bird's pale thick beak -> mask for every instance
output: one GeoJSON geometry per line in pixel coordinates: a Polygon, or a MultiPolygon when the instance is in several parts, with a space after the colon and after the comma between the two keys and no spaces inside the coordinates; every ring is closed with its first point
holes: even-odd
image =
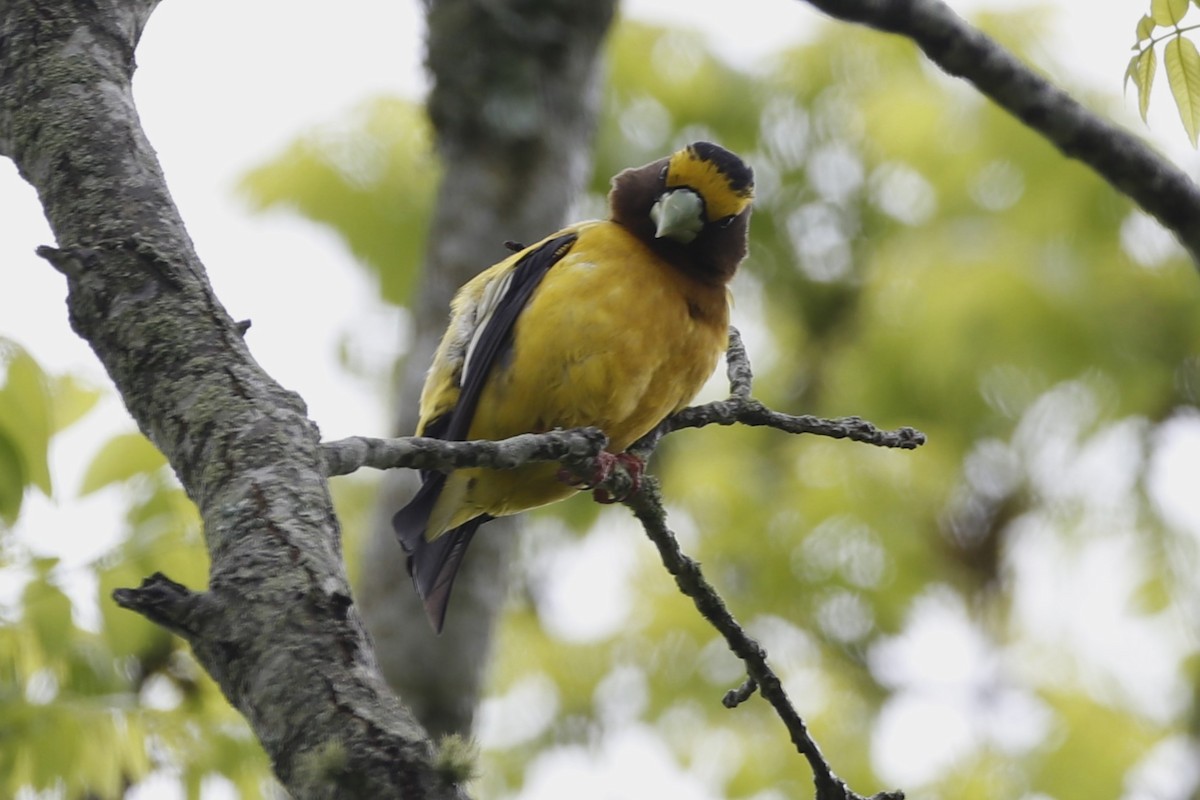
{"type": "Polygon", "coordinates": [[[693,190],[680,188],[663,194],[651,208],[650,216],[656,226],[655,238],[669,238],[686,245],[694,240],[704,226],[704,211],[702,199],[693,190]]]}

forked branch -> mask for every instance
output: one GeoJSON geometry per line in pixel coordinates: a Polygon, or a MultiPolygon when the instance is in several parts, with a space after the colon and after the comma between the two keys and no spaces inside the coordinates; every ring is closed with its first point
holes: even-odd
{"type": "MultiPolygon", "coordinates": [[[[599,487],[622,501],[637,516],[683,594],[691,598],[699,611],[727,641],[731,650],[746,664],[747,682],[725,694],[724,705],[734,708],[758,690],[782,720],[796,748],[808,761],[813,772],[817,800],[902,800],[903,792],[883,792],[867,798],[852,791],[832,770],[767,661],[765,651],[733,617],[722,598],[704,576],[698,563],[683,553],[667,523],[658,482],[649,476],[642,479],[639,491],[633,492],[629,474],[619,467],[599,487]]],[[[594,473],[595,458],[608,442],[595,427],[517,436],[497,442],[484,441],[454,442],[418,437],[385,440],[357,437],[321,445],[328,475],[347,474],[362,466],[384,469],[401,467],[445,470],[473,466],[509,468],[536,461],[559,461],[583,480],[594,473]]],[[[715,424],[728,425],[736,423],[771,427],[790,433],[809,433],[858,441],[879,446],[912,449],[926,442],[923,434],[909,427],[887,432],[857,417],[834,419],[789,415],[770,410],[752,397],[753,372],[738,331],[731,327],[726,356],[730,398],[681,410],[629,449],[643,458],[649,456],[664,436],[677,430],[715,424]]]]}
{"type": "MultiPolygon", "coordinates": [[[[520,435],[502,440],[449,441],[424,437],[375,438],[358,436],[321,444],[327,476],[347,475],[363,467],[378,469],[410,468],[445,471],[468,467],[507,469],[538,461],[557,461],[569,468],[587,468],[608,442],[603,433],[593,427],[520,435]]],[[[771,410],[749,395],[752,376],[749,361],[737,330],[731,327],[727,361],[732,394],[728,399],[682,409],[628,449],[643,458],[651,454],[662,437],[674,431],[716,424],[764,426],[795,434],[804,433],[847,439],[883,447],[914,449],[925,442],[924,434],[909,427],[885,431],[858,417],[826,419],[807,415],[794,416],[771,410]]]]}

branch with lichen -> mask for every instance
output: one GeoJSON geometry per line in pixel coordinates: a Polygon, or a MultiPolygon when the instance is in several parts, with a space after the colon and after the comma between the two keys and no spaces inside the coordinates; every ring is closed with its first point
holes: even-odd
{"type": "MultiPolygon", "coordinates": [[[[721,702],[733,709],[758,691],[782,720],[798,752],[806,758],[813,772],[817,800],[903,800],[903,792],[882,792],[867,799],[851,790],[832,770],[768,662],[766,652],[736,620],[715,588],[705,579],[698,562],[684,554],[668,524],[657,480],[647,475],[638,491],[622,501],[635,515],[658,550],[663,563],[683,593],[692,599],[698,611],[725,639],[733,653],[744,662],[748,676],[746,682],[726,693],[721,702]]],[[[749,360],[737,330],[731,327],[726,369],[730,384],[729,399],[686,409],[669,418],[634,447],[652,449],[662,436],[675,430],[712,424],[733,424],[764,425],[791,433],[813,433],[889,447],[912,449],[926,442],[923,434],[909,427],[886,432],[856,417],[834,420],[788,415],[769,410],[751,396],[753,376],[749,360]]]]}
{"type": "Polygon", "coordinates": [[[347,475],[363,467],[379,469],[408,468],[445,471],[469,467],[483,467],[497,469],[510,469],[534,462],[558,461],[567,466],[581,466],[592,462],[607,444],[607,438],[598,428],[581,428],[533,434],[522,434],[503,440],[450,441],[426,437],[403,437],[387,439],[356,436],[321,444],[326,476],[347,475]]]}
{"type": "Polygon", "coordinates": [[[725,399],[683,409],[665,420],[651,432],[629,448],[630,452],[646,458],[664,435],[683,429],[704,427],[711,424],[726,425],[737,424],[768,427],[792,434],[813,434],[839,439],[844,438],[881,447],[913,449],[925,443],[925,435],[910,427],[902,427],[892,431],[883,430],[856,416],[829,419],[806,415],[791,415],[772,410],[751,396],[753,374],[748,356],[738,330],[731,326],[726,354],[727,376],[730,386],[730,396],[725,399]]]}
{"type": "MultiPolygon", "coordinates": [[[[597,428],[580,428],[518,435],[502,440],[449,441],[425,437],[376,438],[356,436],[321,444],[326,476],[346,475],[364,467],[379,469],[409,468],[444,471],[469,467],[509,469],[535,462],[557,461],[583,475],[607,444],[607,437],[597,428]]],[[[630,452],[644,458],[651,454],[663,436],[681,429],[737,424],[771,427],[791,434],[805,433],[852,440],[883,447],[912,449],[924,443],[925,435],[907,426],[889,432],[857,417],[826,419],[808,415],[794,416],[771,410],[750,396],[752,376],[749,360],[736,328],[731,327],[727,363],[732,395],[727,399],[684,409],[663,421],[656,429],[629,448],[630,452]]],[[[610,487],[619,492],[621,485],[610,487]]]]}
{"type": "Polygon", "coordinates": [[[657,480],[647,475],[643,480],[639,491],[624,501],[642,524],[648,536],[657,548],[665,568],[673,575],[680,590],[692,600],[699,611],[725,639],[731,650],[746,666],[748,678],[742,685],[727,692],[722,701],[726,707],[733,708],[745,701],[757,690],[770,705],[783,722],[797,751],[805,757],[813,772],[817,800],[903,800],[904,792],[882,792],[867,798],[851,790],[832,770],[767,660],[767,654],[760,644],[748,635],[729,610],[718,592],[705,578],[698,562],[683,553],[674,534],[668,527],[657,480]]]}
{"type": "MultiPolygon", "coordinates": [[[[595,488],[622,500],[639,520],[676,583],[746,665],[748,680],[725,695],[722,703],[733,709],[758,691],[784,723],[794,744],[813,769],[817,800],[901,800],[902,792],[884,792],[867,799],[849,789],[830,767],[767,661],[765,650],[738,623],[715,588],[705,578],[698,563],[683,553],[667,523],[658,482],[652,476],[643,477],[637,490],[625,467],[617,467],[595,488]]],[[[383,439],[355,437],[321,445],[327,475],[343,475],[365,466],[379,469],[408,468],[443,470],[471,467],[506,469],[537,461],[558,461],[582,481],[595,472],[596,459],[608,441],[596,427],[518,435],[501,441],[446,441],[422,437],[383,439]]],[[[857,417],[834,419],[789,415],[769,409],[752,397],[753,370],[738,331],[731,326],[726,357],[730,395],[727,399],[684,409],[666,420],[629,449],[643,459],[650,455],[664,436],[674,431],[714,424],[764,426],[795,434],[804,433],[843,438],[884,447],[912,449],[926,442],[923,433],[907,427],[887,432],[857,417]]]]}

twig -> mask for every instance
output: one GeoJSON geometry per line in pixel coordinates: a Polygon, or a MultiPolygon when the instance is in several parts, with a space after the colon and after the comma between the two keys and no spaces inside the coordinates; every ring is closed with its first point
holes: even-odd
{"type": "MultiPolygon", "coordinates": [[[[732,709],[758,690],[783,721],[797,750],[806,757],[813,771],[818,800],[869,800],[851,791],[832,771],[766,660],[765,650],[738,624],[715,589],[705,579],[697,562],[682,553],[672,531],[668,528],[657,480],[646,475],[639,491],[631,492],[634,483],[626,468],[617,468],[597,487],[613,497],[625,497],[624,504],[632,510],[659,551],[661,559],[680,587],[746,665],[748,678],[742,686],[727,693],[723,702],[732,709]]],[[[483,441],[456,442],[420,437],[385,439],[355,437],[321,445],[325,471],[328,476],[348,474],[363,466],[381,469],[404,467],[428,470],[445,470],[476,466],[505,469],[536,461],[558,461],[584,481],[594,474],[596,457],[607,444],[606,436],[595,427],[516,436],[499,442],[483,441]]],[[[669,418],[628,450],[645,459],[668,432],[714,424],[742,424],[772,427],[790,433],[807,433],[850,439],[879,446],[912,449],[926,442],[923,434],[909,427],[886,432],[859,418],[825,419],[809,416],[794,416],[772,411],[751,396],[753,373],[738,331],[731,327],[726,357],[731,396],[725,400],[685,409],[669,418]]],[[[876,794],[871,800],[901,800],[902,792],[876,794]]]]}
{"type": "Polygon", "coordinates": [[[892,431],[881,430],[869,422],[855,416],[829,419],[806,415],[790,415],[768,409],[759,401],[749,397],[731,397],[727,399],[684,409],[666,420],[662,435],[681,429],[702,427],[713,424],[728,425],[737,423],[750,426],[766,426],[789,433],[810,433],[838,439],[844,438],[881,447],[912,449],[924,444],[926,439],[924,434],[910,427],[902,427],[892,431]]]}
{"type": "Polygon", "coordinates": [[[728,335],[728,343],[726,352],[727,376],[730,386],[731,397],[748,398],[752,390],[753,375],[748,355],[737,327],[730,325],[728,335]]]}
{"type": "Polygon", "coordinates": [[[392,439],[354,437],[321,444],[326,476],[346,475],[362,467],[379,469],[408,468],[427,470],[447,470],[474,466],[501,469],[510,469],[528,463],[542,461],[558,461],[567,466],[581,466],[591,463],[607,443],[607,437],[595,427],[519,435],[500,441],[449,441],[425,437],[404,437],[392,439]]]}
{"type": "MultiPolygon", "coordinates": [[[[718,593],[705,578],[698,563],[681,552],[675,535],[668,527],[657,480],[646,475],[639,491],[621,501],[635,514],[659,552],[662,562],[683,593],[692,599],[701,615],[724,637],[732,651],[746,664],[748,678],[741,686],[726,693],[722,701],[727,708],[735,708],[758,690],[783,722],[793,743],[813,769],[817,800],[903,800],[903,792],[882,792],[867,799],[853,791],[834,773],[768,663],[765,650],[738,623],[718,593]]],[[[892,432],[883,431],[856,417],[830,421],[808,416],[793,416],[771,411],[750,396],[754,376],[738,331],[731,326],[726,357],[731,396],[725,400],[683,410],[667,420],[630,449],[640,448],[639,455],[650,453],[665,434],[675,430],[712,424],[732,424],[765,425],[792,433],[815,433],[836,438],[848,438],[876,445],[912,449],[926,442],[923,434],[909,427],[892,432]]],[[[618,497],[626,487],[627,477],[618,470],[602,486],[618,497]]]]}
{"type": "Polygon", "coordinates": [[[722,699],[722,704],[727,708],[732,709],[744,702],[752,696],[758,688],[757,683],[753,677],[747,677],[743,684],[736,688],[726,692],[722,699]]]}
{"type": "Polygon", "coordinates": [[[927,441],[924,434],[910,427],[904,427],[891,431],[881,430],[871,423],[856,416],[830,419],[806,415],[791,415],[771,410],[752,397],[753,372],[739,332],[734,326],[730,326],[726,357],[730,396],[726,399],[684,409],[666,419],[652,431],[633,444],[627,451],[644,459],[649,457],[663,437],[677,430],[702,427],[713,424],[723,425],[742,424],[750,426],[764,426],[795,434],[809,433],[834,438],[843,438],[883,447],[914,449],[927,441]]]}
{"type": "MultiPolygon", "coordinates": [[[[698,610],[726,640],[730,648],[745,664],[751,680],[784,723],[797,750],[805,757],[813,771],[817,800],[867,800],[862,796],[852,791],[833,771],[809,733],[804,722],[790,701],[780,681],[767,662],[765,650],[747,634],[729,611],[723,600],[703,575],[698,563],[681,552],[674,534],[668,527],[657,480],[647,475],[643,480],[641,490],[624,501],[642,524],[648,536],[658,549],[662,562],[683,593],[692,599],[698,610]]],[[[903,792],[885,792],[873,796],[872,800],[903,800],[903,792]]],[[[742,690],[735,690],[732,694],[740,694],[742,690]]]]}
{"type": "MultiPolygon", "coordinates": [[[[402,437],[391,439],[353,437],[321,444],[326,476],[347,475],[363,467],[379,469],[408,468],[443,471],[465,467],[512,468],[536,461],[558,461],[568,468],[588,467],[608,442],[603,433],[594,427],[518,435],[504,440],[449,441],[424,437],[402,437]]],[[[764,426],[795,434],[805,433],[852,440],[883,447],[913,449],[925,443],[925,434],[907,426],[887,432],[858,417],[826,419],[808,415],[791,415],[773,411],[751,396],[753,373],[738,331],[731,325],[726,356],[731,395],[728,399],[686,408],[666,419],[653,431],[627,449],[644,460],[653,452],[662,437],[673,431],[716,424],[764,426]]],[[[620,497],[622,486],[616,482],[609,486],[620,497]]],[[[617,482],[625,473],[617,471],[617,482]]]]}

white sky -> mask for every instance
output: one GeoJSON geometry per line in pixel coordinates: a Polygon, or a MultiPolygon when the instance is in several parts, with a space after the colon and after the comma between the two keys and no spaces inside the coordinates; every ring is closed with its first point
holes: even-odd
{"type": "MultiPolygon", "coordinates": [[[[242,173],[276,154],[304,129],[336,119],[366,99],[385,93],[418,98],[424,89],[420,11],[416,1],[344,0],[332,14],[328,4],[264,1],[211,0],[205,3],[164,2],[155,12],[139,47],[135,93],[143,124],[160,157],[173,194],[221,300],[235,317],[254,320],[247,341],[264,367],[284,385],[301,393],[327,438],[384,432],[383,397],[339,369],[334,350],[340,336],[385,368],[397,337],[398,315],[380,305],[372,288],[332,235],[287,215],[250,216],[231,190],[242,173]]],[[[32,253],[39,244],[54,244],[32,189],[20,179],[10,161],[0,160],[0,334],[24,345],[52,373],[70,372],[107,386],[107,379],[92,354],[67,326],[64,279],[32,253]]],[[[94,589],[83,566],[110,547],[120,533],[119,501],[105,495],[77,502],[73,497],[85,464],[108,435],[133,426],[112,397],[101,410],[57,442],[52,455],[58,496],[52,501],[31,493],[16,534],[35,553],[62,556],[69,588],[87,623],[94,589]]],[[[821,17],[797,0],[627,0],[627,16],[702,28],[721,53],[742,64],[806,34],[821,17]]],[[[1054,39],[1063,79],[1111,93],[1120,92],[1132,31],[1143,4],[1061,0],[1054,39]]],[[[1195,163],[1161,78],[1152,109],[1152,136],[1178,160],[1195,163]]],[[[556,796],[546,783],[555,771],[575,771],[543,761],[533,775],[534,796],[556,796]]],[[[1025,7],[1027,2],[951,2],[956,9],[1025,7]]],[[[0,604],[12,597],[15,576],[0,574],[0,604]]],[[[1174,514],[1200,520],[1195,502],[1174,514]]],[[[1133,96],[1126,101],[1130,121],[1136,118],[1133,96]]],[[[606,749],[604,759],[623,746],[623,739],[606,749]]],[[[1192,436],[1193,464],[1200,440],[1192,436]]]]}

